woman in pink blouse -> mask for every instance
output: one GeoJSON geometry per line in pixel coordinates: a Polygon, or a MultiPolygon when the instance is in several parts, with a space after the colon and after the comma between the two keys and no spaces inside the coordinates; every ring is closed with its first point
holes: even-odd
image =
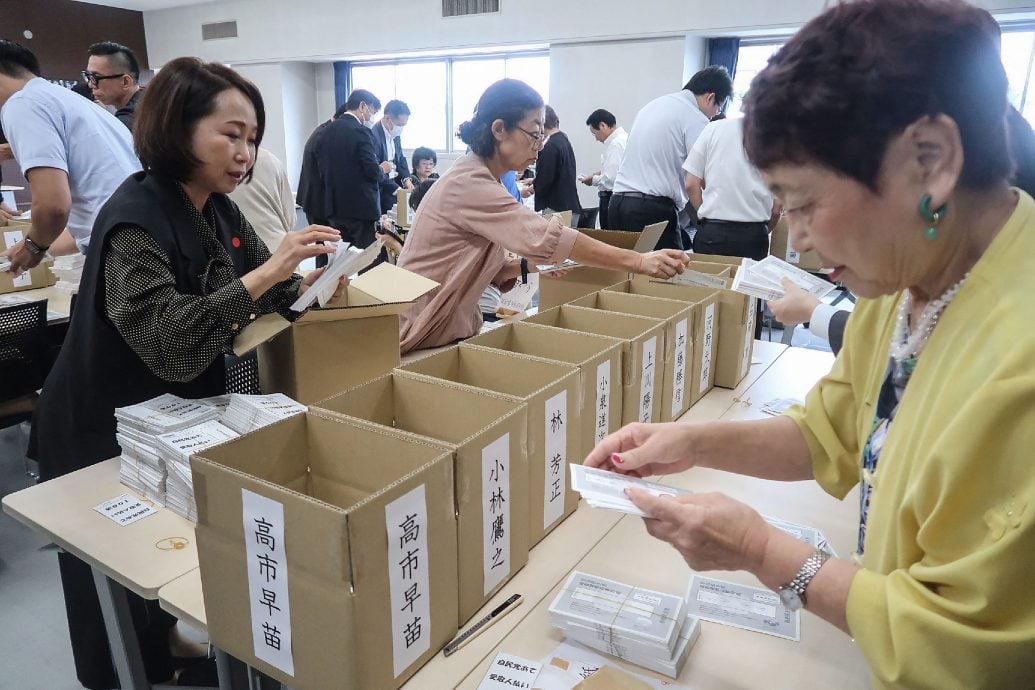
{"type": "Polygon", "coordinates": [[[520,261],[507,261],[506,250],[535,263],[556,264],[570,258],[584,265],[618,269],[666,279],[682,272],[687,258],[678,250],[662,250],[644,254],[610,246],[560,224],[555,217],[547,220],[515,201],[499,181],[508,170],[522,170],[534,163],[545,142],[544,105],[541,95],[520,80],[504,79],[490,86],[479,99],[473,119],[460,125],[460,137],[471,149],[428,191],[416,214],[398,265],[441,284],[401,316],[401,352],[444,345],[476,334],[483,323],[477,300],[488,285],[502,286],[520,275],[520,261]]]}

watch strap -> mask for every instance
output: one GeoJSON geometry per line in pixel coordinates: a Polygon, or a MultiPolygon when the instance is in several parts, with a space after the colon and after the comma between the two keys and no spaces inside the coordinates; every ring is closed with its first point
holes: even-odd
{"type": "Polygon", "coordinates": [[[41,246],[30,237],[26,236],[24,240],[26,248],[34,255],[40,255],[45,253],[50,247],[49,245],[45,246],[41,246]]]}
{"type": "Polygon", "coordinates": [[[804,604],[806,600],[805,592],[812,580],[830,556],[824,552],[816,550],[803,564],[797,573],[790,582],[779,589],[784,590],[790,590],[795,592],[804,604]]]}

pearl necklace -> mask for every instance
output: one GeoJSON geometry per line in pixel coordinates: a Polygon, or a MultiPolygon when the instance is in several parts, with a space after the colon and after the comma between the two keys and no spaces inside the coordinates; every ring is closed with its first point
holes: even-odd
{"type": "Polygon", "coordinates": [[[900,364],[911,357],[918,355],[923,348],[937,324],[941,314],[958,292],[969,275],[969,272],[936,300],[929,302],[923,311],[915,329],[909,330],[909,315],[912,304],[912,293],[906,290],[899,307],[896,326],[891,345],[891,357],[900,364]]]}

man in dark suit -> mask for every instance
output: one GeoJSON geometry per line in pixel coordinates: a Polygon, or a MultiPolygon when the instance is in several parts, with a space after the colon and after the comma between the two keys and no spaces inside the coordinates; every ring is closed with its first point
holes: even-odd
{"type": "Polygon", "coordinates": [[[405,155],[401,143],[401,134],[408,121],[411,112],[406,103],[399,100],[391,100],[385,106],[383,117],[372,129],[379,162],[389,162],[394,167],[388,173],[386,178],[380,182],[381,211],[386,212],[396,204],[395,194],[400,187],[412,189],[412,183],[409,179],[410,173],[405,155]]]}
{"type": "MultiPolygon", "coordinates": [[[[375,227],[381,215],[379,187],[392,167],[388,162],[378,162],[374,138],[370,129],[381,104],[375,95],[366,90],[356,89],[349,96],[340,117],[317,128],[306,145],[312,156],[308,166],[310,174],[304,183],[300,180],[299,200],[311,222],[320,222],[340,230],[344,239],[361,248],[369,246],[375,240],[375,227]]],[[[308,156],[304,155],[303,166],[306,167],[308,156]]]]}
{"type": "Polygon", "coordinates": [[[533,182],[535,197],[535,210],[540,211],[547,210],[582,212],[576,184],[578,178],[573,149],[566,135],[559,130],[559,119],[552,107],[547,105],[545,109],[544,129],[548,139],[538,157],[536,165],[536,174],[533,182]]]}
{"type": "Polygon", "coordinates": [[[318,125],[310,135],[304,147],[296,200],[298,204],[303,210],[309,224],[332,226],[329,218],[331,214],[327,205],[326,184],[320,169],[318,152],[321,145],[322,137],[329,125],[345,113],[345,106],[343,103],[330,119],[318,125]]]}

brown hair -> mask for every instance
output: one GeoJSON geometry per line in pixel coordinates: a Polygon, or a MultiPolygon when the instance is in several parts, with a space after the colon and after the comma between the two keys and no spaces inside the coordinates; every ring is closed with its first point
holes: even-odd
{"type": "MultiPolygon", "coordinates": [[[[230,89],[238,89],[250,100],[255,110],[258,126],[255,146],[257,150],[261,142],[265,125],[265,112],[262,97],[255,85],[230,68],[218,63],[204,63],[197,58],[183,57],[171,61],[162,68],[146,89],[137,110],[133,131],[134,147],[144,169],[156,172],[180,182],[186,181],[201,163],[191,151],[190,144],[198,121],[214,112],[219,94],[230,89]]],[[[247,180],[252,175],[249,169],[247,180]]]]}
{"type": "Polygon", "coordinates": [[[985,189],[1008,178],[1012,170],[1006,137],[1007,82],[1000,55],[998,26],[987,12],[959,0],[856,0],[839,3],[808,23],[770,59],[768,66],[756,76],[745,98],[744,141],[750,161],[763,170],[782,163],[817,162],[875,190],[886,150],[891,140],[920,118],[947,115],[958,125],[965,158],[960,183],[970,189],[985,189]]]}

